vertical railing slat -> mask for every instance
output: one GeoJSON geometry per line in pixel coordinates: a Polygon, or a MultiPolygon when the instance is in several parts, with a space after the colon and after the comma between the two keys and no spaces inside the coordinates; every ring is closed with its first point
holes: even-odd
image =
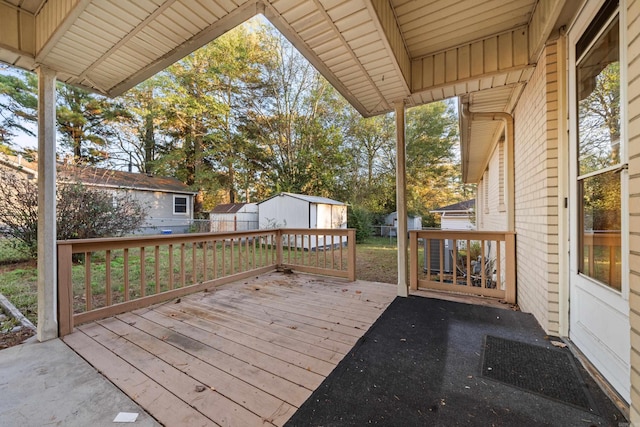
{"type": "Polygon", "coordinates": [[[86,311],[92,311],[92,300],[91,277],[91,255],[88,251],[84,253],[85,267],[85,300],[86,311]]]}
{"type": "Polygon", "coordinates": [[[168,244],[169,269],[168,286],[169,290],[173,290],[174,288],[174,263],[173,244],[168,244]]]}
{"type": "Polygon", "coordinates": [[[129,249],[125,248],[123,252],[123,259],[124,291],[124,302],[129,301],[130,297],[130,288],[129,265],[129,249]]]}
{"type": "Polygon", "coordinates": [[[182,243],[180,249],[180,273],[181,287],[184,287],[186,282],[186,278],[185,257],[185,245],[186,244],[182,243]]]}
{"type": "Polygon", "coordinates": [[[154,251],[154,265],[155,287],[155,292],[156,294],[160,293],[161,289],[160,284],[160,247],[156,244],[154,251]]]}
{"type": "Polygon", "coordinates": [[[105,301],[106,306],[112,306],[112,292],[111,269],[111,251],[106,249],[105,258],[105,291],[106,303],[105,301]]]}
{"type": "Polygon", "coordinates": [[[197,257],[197,242],[192,242],[192,251],[191,262],[192,266],[191,283],[196,283],[198,282],[198,278],[197,257]]]}
{"type": "Polygon", "coordinates": [[[144,247],[140,247],[140,296],[143,297],[146,295],[146,268],[145,249],[144,247]]]}
{"type": "Polygon", "coordinates": [[[202,261],[203,267],[202,265],[203,282],[206,282],[208,278],[208,246],[209,242],[207,241],[203,241],[202,244],[203,245],[202,250],[202,261]]]}
{"type": "Polygon", "coordinates": [[[218,241],[214,239],[213,240],[213,278],[214,280],[218,278],[218,241]]]}
{"type": "Polygon", "coordinates": [[[409,256],[410,258],[409,265],[413,267],[410,270],[410,290],[417,290],[418,286],[418,272],[419,268],[418,255],[418,234],[411,232],[409,239],[409,256]]]}

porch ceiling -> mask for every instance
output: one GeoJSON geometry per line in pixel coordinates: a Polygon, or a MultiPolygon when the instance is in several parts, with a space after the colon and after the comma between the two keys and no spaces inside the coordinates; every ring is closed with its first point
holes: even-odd
{"type": "MultiPolygon", "coordinates": [[[[411,106],[458,96],[470,112],[511,112],[524,85],[531,76],[538,56],[549,37],[575,13],[576,5],[565,0],[461,0],[453,3],[447,0],[416,1],[412,0],[211,0],[206,2],[187,0],[142,0],[127,2],[116,0],[0,0],[0,61],[31,70],[42,65],[56,71],[58,80],[111,96],[117,96],[256,14],[262,14],[281,31],[364,117],[392,111],[394,102],[402,101],[411,106]]],[[[491,151],[502,134],[502,122],[466,120],[461,119],[463,180],[477,183],[481,178],[491,151]]]]}
{"type": "Polygon", "coordinates": [[[453,3],[447,0],[420,1],[410,0],[211,0],[206,2],[186,0],[142,0],[127,2],[112,0],[0,0],[0,61],[30,70],[40,65],[56,70],[59,80],[111,96],[118,95],[256,14],[264,14],[365,117],[392,111],[394,102],[403,100],[411,106],[497,87],[510,87],[528,79],[533,62],[549,35],[559,25],[558,18],[565,1],[537,0],[464,0],[453,3]]]}

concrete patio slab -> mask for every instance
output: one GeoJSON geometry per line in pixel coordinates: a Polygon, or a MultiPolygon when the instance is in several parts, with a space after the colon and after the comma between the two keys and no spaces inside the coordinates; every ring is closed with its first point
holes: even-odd
{"type": "Polygon", "coordinates": [[[156,421],[59,339],[42,342],[32,341],[0,351],[0,422],[2,426],[89,426],[95,427],[124,425],[147,426],[160,426],[156,421]],[[121,424],[112,422],[120,412],[139,413],[136,422],[132,424],[121,424]]]}

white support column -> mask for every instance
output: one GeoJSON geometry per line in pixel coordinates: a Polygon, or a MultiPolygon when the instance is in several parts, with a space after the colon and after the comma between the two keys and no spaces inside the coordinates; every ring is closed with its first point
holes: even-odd
{"type": "Polygon", "coordinates": [[[38,90],[38,249],[38,314],[37,337],[39,341],[45,341],[58,337],[57,294],[56,216],[56,122],[55,93],[56,75],[54,71],[42,66],[37,69],[39,79],[38,90]]]}
{"type": "Polygon", "coordinates": [[[406,170],[405,137],[405,108],[404,101],[398,101],[394,102],[396,121],[396,197],[397,219],[398,273],[397,295],[403,297],[408,296],[408,222],[406,191],[406,170]]]}

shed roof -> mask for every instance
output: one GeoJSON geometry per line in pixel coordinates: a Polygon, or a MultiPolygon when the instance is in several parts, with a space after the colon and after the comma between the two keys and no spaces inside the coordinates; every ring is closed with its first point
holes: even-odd
{"type": "Polygon", "coordinates": [[[441,207],[429,212],[435,213],[456,212],[469,212],[475,208],[475,198],[470,200],[464,201],[441,207]]]}
{"type": "Polygon", "coordinates": [[[219,204],[214,207],[211,211],[211,213],[236,213],[249,203],[229,203],[227,204],[219,204]]]}
{"type": "Polygon", "coordinates": [[[196,194],[189,187],[177,179],[168,177],[162,177],[151,175],[91,167],[83,167],[63,165],[58,168],[58,172],[61,179],[69,181],[76,180],[88,185],[122,189],[131,189],[147,191],[158,191],[171,193],[188,194],[196,194]]]}
{"type": "Polygon", "coordinates": [[[287,196],[302,200],[310,203],[319,204],[341,205],[345,205],[345,203],[331,199],[323,197],[317,196],[313,196],[291,193],[285,192],[281,192],[262,201],[257,204],[260,204],[280,196],[287,196]]]}

